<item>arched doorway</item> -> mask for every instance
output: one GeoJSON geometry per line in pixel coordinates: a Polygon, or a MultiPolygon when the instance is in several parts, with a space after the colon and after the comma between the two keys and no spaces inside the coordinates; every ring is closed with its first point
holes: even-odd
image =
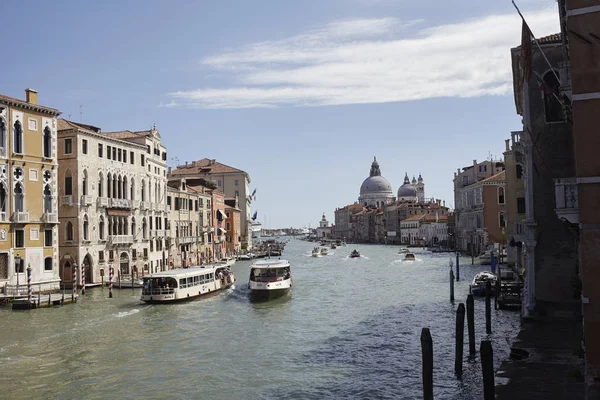
{"type": "Polygon", "coordinates": [[[120,256],[120,267],[121,275],[128,275],[130,274],[129,261],[129,257],[127,252],[122,252],[120,256]]]}
{"type": "Polygon", "coordinates": [[[84,257],[83,264],[85,272],[85,280],[86,284],[88,283],[92,284],[94,280],[93,269],[93,261],[92,257],[89,253],[84,257]]]}

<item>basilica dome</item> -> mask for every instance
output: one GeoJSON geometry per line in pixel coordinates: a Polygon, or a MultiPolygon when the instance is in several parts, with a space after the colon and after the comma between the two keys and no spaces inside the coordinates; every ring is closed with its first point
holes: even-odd
{"type": "Polygon", "coordinates": [[[375,158],[371,165],[370,176],[363,181],[360,190],[359,203],[368,206],[373,206],[380,207],[393,200],[393,190],[389,181],[382,176],[381,175],[379,164],[375,158]]]}
{"type": "Polygon", "coordinates": [[[411,200],[417,197],[417,192],[416,188],[412,185],[409,179],[407,173],[405,176],[403,185],[399,188],[397,192],[397,196],[398,200],[411,200]]]}
{"type": "Polygon", "coordinates": [[[364,180],[361,186],[360,190],[360,194],[368,194],[386,192],[392,193],[392,188],[390,183],[384,177],[380,176],[371,176],[364,180]]]}

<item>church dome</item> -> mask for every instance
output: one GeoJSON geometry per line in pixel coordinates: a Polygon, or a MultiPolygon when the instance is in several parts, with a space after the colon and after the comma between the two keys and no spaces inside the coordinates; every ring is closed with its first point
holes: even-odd
{"type": "Polygon", "coordinates": [[[370,171],[370,176],[364,180],[361,186],[360,191],[360,195],[373,194],[393,194],[392,188],[389,182],[383,177],[381,175],[379,164],[375,157],[372,163],[370,171]]]}
{"type": "Polygon", "coordinates": [[[412,185],[409,179],[407,174],[405,174],[404,182],[402,186],[398,189],[397,193],[397,197],[399,200],[403,198],[413,198],[417,197],[417,192],[416,188],[412,185]]]}

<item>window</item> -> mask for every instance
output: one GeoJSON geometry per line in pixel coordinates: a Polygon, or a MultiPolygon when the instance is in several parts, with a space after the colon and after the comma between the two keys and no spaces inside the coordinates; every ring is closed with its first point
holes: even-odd
{"type": "Polygon", "coordinates": [[[111,157],[111,146],[107,146],[107,159],[109,159],[110,161],[111,157]]]}
{"type": "Polygon", "coordinates": [[[127,151],[125,150],[123,150],[123,162],[126,163],[127,163],[127,151]]]}
{"type": "Polygon", "coordinates": [[[71,154],[72,152],[72,139],[70,138],[64,140],[64,153],[67,154],[71,154]]]}
{"type": "Polygon", "coordinates": [[[69,241],[73,241],[74,234],[73,229],[73,225],[71,221],[68,221],[66,225],[66,240],[69,241]]]}
{"type": "Polygon", "coordinates": [[[239,186],[239,180],[235,179],[237,180],[234,180],[234,184],[235,186],[239,186]]]}
{"type": "Polygon", "coordinates": [[[230,229],[230,224],[228,221],[226,224],[226,230],[229,231],[230,229]]]}
{"type": "Polygon", "coordinates": [[[44,270],[47,271],[52,271],[53,267],[53,258],[51,257],[46,257],[44,260],[44,270]]]}
{"type": "Polygon", "coordinates": [[[180,199],[177,197],[175,197],[175,203],[174,210],[179,210],[180,208],[180,199]]]}
{"type": "Polygon", "coordinates": [[[43,192],[43,207],[44,213],[52,213],[52,195],[50,187],[50,185],[45,185],[43,192]]]}
{"type": "Polygon", "coordinates": [[[469,180],[468,176],[463,176],[463,185],[468,185],[469,181],[469,180]]]}
{"type": "Polygon", "coordinates": [[[99,238],[100,240],[104,240],[105,227],[104,218],[105,217],[101,216],[99,217],[98,232],[99,238]]]}
{"type": "Polygon", "coordinates": [[[83,172],[82,185],[82,195],[86,196],[87,194],[88,196],[88,183],[87,174],[87,170],[84,170],[83,172]]]}
{"type": "Polygon", "coordinates": [[[43,132],[43,157],[46,158],[51,158],[52,153],[51,152],[51,141],[52,137],[51,130],[48,126],[46,126],[43,132]]]}
{"type": "Polygon", "coordinates": [[[98,197],[102,197],[103,195],[103,177],[102,173],[99,173],[99,177],[97,187],[98,193],[98,197]]]}
{"type": "Polygon", "coordinates": [[[517,212],[520,214],[525,214],[526,212],[525,199],[524,197],[521,197],[517,198],[517,212]]]}
{"type": "Polygon", "coordinates": [[[103,146],[100,142],[98,145],[98,157],[101,158],[103,157],[103,146]]]}
{"type": "Polygon", "coordinates": [[[522,179],[523,168],[521,164],[517,164],[516,167],[516,178],[518,179],[522,179]]]}
{"type": "Polygon", "coordinates": [[[221,187],[222,185],[222,181],[220,180],[218,180],[218,187],[221,187]]]}
{"type": "Polygon", "coordinates": [[[15,247],[18,248],[24,248],[25,246],[25,239],[24,230],[22,229],[16,229],[15,232],[15,247]]]}
{"type": "Polygon", "coordinates": [[[0,149],[2,150],[0,155],[3,157],[6,157],[5,151],[6,149],[6,126],[4,121],[0,116],[0,149]]]}
{"type": "Polygon", "coordinates": [[[14,191],[14,208],[15,212],[24,212],[24,192],[23,187],[21,182],[19,182],[15,184],[14,191]]]}
{"type": "Polygon", "coordinates": [[[14,124],[13,129],[14,136],[13,141],[14,153],[17,153],[22,154],[23,152],[23,129],[20,121],[16,121],[14,124]]]}
{"type": "Polygon", "coordinates": [[[117,160],[117,150],[114,146],[112,149],[112,158],[113,160],[117,160]]]}
{"type": "Polygon", "coordinates": [[[114,259],[114,252],[115,251],[111,250],[109,252],[109,261],[113,261],[114,259]]]}
{"type": "Polygon", "coordinates": [[[145,158],[144,154],[141,154],[141,166],[145,166],[145,158]]]}
{"type": "Polygon", "coordinates": [[[151,146],[149,145],[147,145],[147,153],[150,154],[151,154],[151,146]]]}
{"type": "Polygon", "coordinates": [[[143,255],[146,260],[148,257],[148,248],[144,248],[143,251],[143,255]]]}
{"type": "Polygon", "coordinates": [[[487,165],[479,165],[479,171],[480,173],[487,172],[487,165]]]}
{"type": "Polygon", "coordinates": [[[82,153],[84,154],[88,154],[88,143],[86,139],[82,139],[82,153]]]}
{"type": "Polygon", "coordinates": [[[498,187],[498,204],[505,204],[505,191],[503,187],[498,187]]]}
{"type": "Polygon", "coordinates": [[[44,246],[47,247],[52,247],[53,245],[53,230],[51,229],[46,229],[44,232],[44,246]]]}
{"type": "Polygon", "coordinates": [[[171,195],[170,197],[169,195],[167,198],[167,206],[171,206],[172,202],[171,198],[172,199],[171,195]]]}
{"type": "Polygon", "coordinates": [[[506,226],[505,215],[502,211],[500,214],[499,212],[499,227],[501,228],[505,228],[506,226]]]}
{"type": "Polygon", "coordinates": [[[39,234],[39,229],[30,228],[30,240],[33,241],[38,241],[40,237],[39,234]]]}
{"type": "Polygon", "coordinates": [[[99,262],[103,262],[105,261],[104,256],[104,251],[102,250],[100,250],[98,254],[99,262]]]}
{"type": "Polygon", "coordinates": [[[73,194],[72,182],[72,178],[70,170],[67,170],[65,173],[65,179],[64,177],[65,185],[64,192],[65,196],[69,196],[73,194]]]}
{"type": "Polygon", "coordinates": [[[546,123],[559,122],[564,122],[564,117],[560,97],[559,88],[560,84],[557,78],[557,74],[553,71],[548,71],[543,77],[542,87],[545,116],[546,123]]]}
{"type": "Polygon", "coordinates": [[[119,162],[122,160],[122,151],[123,150],[119,149],[117,151],[117,158],[119,162]]]}

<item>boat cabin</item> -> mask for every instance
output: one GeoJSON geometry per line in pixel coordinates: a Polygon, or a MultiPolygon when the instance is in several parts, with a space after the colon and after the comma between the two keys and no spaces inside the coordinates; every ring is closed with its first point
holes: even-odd
{"type": "Polygon", "coordinates": [[[290,264],[285,260],[267,260],[263,261],[257,262],[251,266],[250,277],[250,281],[257,282],[273,282],[285,280],[291,278],[290,264]]]}

